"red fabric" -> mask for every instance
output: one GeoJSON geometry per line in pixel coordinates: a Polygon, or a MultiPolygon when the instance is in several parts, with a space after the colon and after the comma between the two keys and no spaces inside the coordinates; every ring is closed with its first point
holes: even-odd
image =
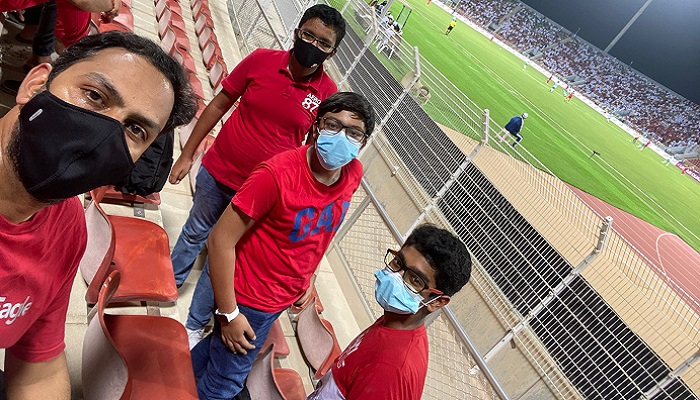
{"type": "Polygon", "coordinates": [[[238,64],[227,78],[222,81],[223,89],[234,99],[240,97],[240,104],[224,124],[215,142],[203,159],[202,163],[217,181],[235,190],[239,189],[256,165],[283,151],[300,146],[306,134],[316,117],[316,110],[320,102],[337,91],[336,85],[320,66],[309,82],[294,82],[288,68],[290,51],[263,49],[257,49],[238,64]]]}
{"type": "Polygon", "coordinates": [[[56,0],[57,12],[57,20],[55,30],[55,37],[60,40],[66,48],[70,46],[80,39],[88,35],[91,15],[89,12],[81,10],[66,0],[56,0]]]}
{"type": "Polygon", "coordinates": [[[363,173],[361,163],[356,159],[343,167],[340,179],[333,185],[327,186],[319,182],[312,174],[306,158],[307,145],[299,148],[284,152],[259,165],[235,195],[232,202],[236,207],[256,221],[252,228],[242,237],[236,247],[236,264],[234,281],[237,303],[266,312],[277,312],[286,308],[303,295],[310,284],[310,280],[330,242],[344,219],[352,196],[358,187],[363,173]]]}
{"type": "Polygon", "coordinates": [[[29,8],[33,6],[47,2],[49,0],[2,0],[0,3],[0,12],[12,11],[19,10],[23,10],[29,8]]]}
{"type": "MultiPolygon", "coordinates": [[[[87,36],[89,32],[90,13],[82,10],[66,0],[56,0],[57,12],[57,20],[55,30],[55,36],[62,42],[65,47],[68,47],[83,37],[87,36]]],[[[16,10],[23,10],[30,7],[47,2],[49,0],[3,0],[0,5],[0,12],[16,10]]]]}
{"type": "Polygon", "coordinates": [[[87,234],[83,210],[77,197],[39,211],[30,221],[15,225],[0,216],[0,348],[8,348],[16,357],[29,362],[38,362],[50,360],[63,352],[66,315],[73,281],[86,246],[87,234]]]}
{"type": "Polygon", "coordinates": [[[383,316],[351,342],[334,363],[332,370],[332,378],[346,400],[367,399],[398,400],[417,400],[421,398],[428,366],[428,342],[426,329],[424,325],[413,330],[400,330],[388,328],[382,325],[383,316]]]}

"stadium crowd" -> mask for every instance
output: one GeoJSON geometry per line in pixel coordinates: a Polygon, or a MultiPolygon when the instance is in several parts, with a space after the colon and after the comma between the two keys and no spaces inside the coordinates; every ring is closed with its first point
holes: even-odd
{"type": "Polygon", "coordinates": [[[679,152],[691,152],[700,141],[700,106],[674,93],[574,35],[523,3],[505,0],[477,0],[460,3],[458,13],[493,32],[495,36],[524,53],[531,55],[532,60],[554,73],[559,79],[574,86],[576,90],[595,102],[599,107],[610,112],[654,142],[676,149],[680,147],[679,152]]]}

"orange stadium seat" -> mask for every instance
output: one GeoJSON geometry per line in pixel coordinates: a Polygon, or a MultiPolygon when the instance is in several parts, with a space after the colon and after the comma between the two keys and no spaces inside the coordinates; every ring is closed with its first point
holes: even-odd
{"type": "Polygon", "coordinates": [[[308,363],[315,372],[314,378],[319,379],[328,371],[336,357],[340,355],[341,351],[332,326],[330,322],[320,317],[316,309],[316,302],[315,299],[310,302],[308,306],[298,314],[296,318],[297,324],[296,328],[297,338],[300,345],[301,352],[308,363]]]}
{"type": "Polygon", "coordinates": [[[168,237],[164,229],[157,224],[140,218],[117,216],[108,216],[99,205],[107,186],[91,192],[92,199],[85,211],[86,223],[88,231],[88,241],[86,251],[80,263],[80,270],[83,278],[88,285],[85,301],[89,304],[95,304],[98,298],[98,294],[101,283],[112,270],[120,270],[122,283],[114,296],[118,301],[142,301],[171,302],[176,300],[178,296],[171,264],[168,237]]]}
{"type": "Polygon", "coordinates": [[[300,376],[295,370],[279,368],[274,368],[274,363],[275,345],[263,349],[253,364],[250,372],[246,381],[246,386],[252,399],[279,400],[304,400],[307,396],[300,376]]]}
{"type": "Polygon", "coordinates": [[[105,314],[105,308],[112,300],[119,287],[120,275],[118,271],[112,271],[100,286],[96,317],[90,321],[84,338],[82,357],[82,385],[85,399],[90,400],[193,399],[198,399],[186,332],[184,326],[172,318],[146,315],[115,315],[105,314]]]}
{"type": "Polygon", "coordinates": [[[273,324],[269,332],[268,336],[262,346],[263,349],[273,345],[275,346],[275,356],[287,357],[290,353],[290,349],[286,341],[282,327],[278,318],[273,324]]]}

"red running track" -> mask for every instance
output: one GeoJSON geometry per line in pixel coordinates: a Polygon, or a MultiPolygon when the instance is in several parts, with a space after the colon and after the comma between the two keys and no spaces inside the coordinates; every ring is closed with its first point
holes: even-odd
{"type": "Polygon", "coordinates": [[[665,231],[570,185],[568,186],[587,204],[600,215],[613,217],[613,228],[628,241],[644,256],[656,264],[649,267],[666,282],[672,281],[676,284],[669,284],[685,302],[693,309],[696,314],[700,315],[700,254],[691,247],[677,235],[665,231]]]}

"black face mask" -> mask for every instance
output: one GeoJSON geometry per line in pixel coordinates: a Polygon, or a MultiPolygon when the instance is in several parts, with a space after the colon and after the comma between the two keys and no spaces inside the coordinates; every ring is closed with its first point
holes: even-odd
{"type": "Polygon", "coordinates": [[[294,43],[293,50],[293,54],[296,60],[303,66],[309,68],[322,64],[328,57],[331,54],[323,52],[311,43],[308,43],[298,37],[297,37],[294,43]]]}
{"type": "Polygon", "coordinates": [[[53,202],[71,197],[105,185],[116,184],[124,180],[132,168],[133,163],[126,140],[124,130],[120,122],[104,115],[67,103],[45,90],[32,98],[20,111],[20,121],[17,145],[17,158],[15,162],[19,177],[28,193],[40,201],[53,202]]]}

